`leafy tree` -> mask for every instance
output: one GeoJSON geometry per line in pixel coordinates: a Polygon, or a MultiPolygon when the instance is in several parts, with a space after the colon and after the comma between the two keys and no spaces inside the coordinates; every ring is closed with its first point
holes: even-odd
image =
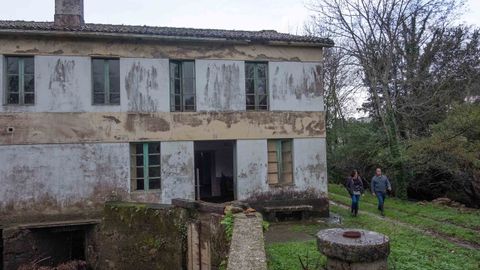
{"type": "Polygon", "coordinates": [[[320,29],[317,33],[326,33],[335,40],[339,50],[343,52],[351,69],[361,71],[362,85],[368,93],[368,100],[363,106],[384,134],[386,150],[385,161],[394,172],[393,177],[399,195],[404,198],[412,172],[408,165],[404,150],[408,140],[430,135],[430,126],[443,120],[454,103],[463,103],[467,97],[478,95],[480,80],[480,58],[479,31],[460,26],[454,26],[454,22],[461,9],[463,1],[453,0],[315,0],[310,5],[311,9],[317,12],[313,25],[320,29]]]}
{"type": "Polygon", "coordinates": [[[421,138],[411,141],[407,151],[407,156],[414,172],[414,181],[411,182],[410,187],[415,194],[425,194],[429,195],[431,199],[442,196],[446,196],[465,203],[471,206],[480,207],[480,104],[467,104],[455,107],[450,113],[445,120],[432,126],[432,135],[424,138],[421,138]]]}

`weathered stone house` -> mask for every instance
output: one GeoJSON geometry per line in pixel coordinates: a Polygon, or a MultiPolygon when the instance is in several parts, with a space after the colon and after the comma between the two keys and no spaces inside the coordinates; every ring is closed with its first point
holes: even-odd
{"type": "Polygon", "coordinates": [[[264,203],[279,198],[285,201],[316,199],[319,212],[327,209],[325,194],[327,188],[324,115],[322,80],[322,48],[334,45],[330,39],[283,34],[273,31],[237,31],[95,24],[84,24],[82,0],[56,0],[55,22],[0,21],[0,209],[0,226],[6,228],[12,224],[75,219],[95,216],[106,200],[123,200],[170,204],[173,198],[194,199],[218,202],[241,200],[264,203]]]}

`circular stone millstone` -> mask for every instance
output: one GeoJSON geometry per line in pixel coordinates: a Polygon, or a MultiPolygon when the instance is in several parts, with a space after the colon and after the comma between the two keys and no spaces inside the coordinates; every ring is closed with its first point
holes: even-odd
{"type": "Polygon", "coordinates": [[[343,261],[354,263],[355,262],[372,262],[387,258],[390,251],[389,242],[389,238],[382,234],[366,230],[346,229],[334,228],[336,229],[328,229],[322,230],[317,233],[317,243],[319,251],[328,257],[337,259],[343,261]],[[347,238],[342,235],[347,231],[357,231],[361,234],[360,238],[347,238]]]}

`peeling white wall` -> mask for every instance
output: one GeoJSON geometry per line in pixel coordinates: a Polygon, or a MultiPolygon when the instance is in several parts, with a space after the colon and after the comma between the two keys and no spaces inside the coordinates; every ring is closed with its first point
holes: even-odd
{"type": "Polygon", "coordinates": [[[170,111],[169,90],[169,59],[148,59],[122,58],[120,61],[121,90],[127,94],[121,98],[128,100],[128,111],[133,112],[166,112],[170,111]]]}
{"type": "Polygon", "coordinates": [[[302,62],[269,62],[269,106],[271,111],[324,111],[323,94],[323,88],[321,74],[321,67],[320,63],[302,62]]]}
{"type": "Polygon", "coordinates": [[[315,191],[327,193],[327,175],[326,152],[326,142],[324,138],[307,138],[303,139],[293,139],[293,155],[294,177],[294,185],[296,190],[305,190],[311,188],[315,189],[315,191]]]}
{"type": "Polygon", "coordinates": [[[263,192],[268,191],[267,176],[268,153],[267,152],[267,140],[237,140],[236,149],[236,171],[237,175],[236,184],[236,199],[241,200],[246,199],[252,195],[263,192]]]}
{"type": "Polygon", "coordinates": [[[22,145],[0,146],[0,209],[12,206],[16,209],[27,209],[31,207],[49,207],[60,208],[79,204],[85,207],[93,203],[104,202],[113,190],[117,195],[125,197],[128,193],[130,181],[129,145],[124,143],[114,143],[112,144],[90,144],[22,145]]]}
{"type": "Polygon", "coordinates": [[[193,141],[184,141],[182,142],[161,142],[160,150],[161,154],[161,203],[170,204],[172,199],[176,198],[189,199],[195,199],[194,168],[194,146],[193,141]]]}
{"type": "Polygon", "coordinates": [[[245,76],[244,61],[212,60],[195,60],[196,80],[196,103],[197,111],[246,111],[245,82],[245,76]]]}
{"type": "MultiPolygon", "coordinates": [[[[120,105],[93,105],[92,90],[91,57],[50,56],[35,56],[35,104],[22,106],[14,105],[0,106],[0,112],[122,112],[133,111],[137,112],[170,111],[169,100],[169,63],[167,59],[148,59],[120,58],[120,89],[121,101],[120,105]]],[[[3,103],[5,103],[5,85],[1,84],[0,90],[3,103]]]]}

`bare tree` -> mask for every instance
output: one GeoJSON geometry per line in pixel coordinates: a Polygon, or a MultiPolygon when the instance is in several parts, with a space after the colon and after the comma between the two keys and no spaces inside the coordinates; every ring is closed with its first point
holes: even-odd
{"type": "Polygon", "coordinates": [[[442,119],[441,114],[446,112],[453,101],[462,101],[468,89],[472,89],[471,85],[478,85],[478,80],[472,79],[478,76],[478,58],[472,57],[478,54],[477,34],[464,27],[452,27],[452,23],[464,1],[455,0],[314,0],[309,7],[316,12],[315,23],[328,33],[347,56],[352,67],[356,66],[362,73],[363,86],[368,90],[369,97],[364,107],[380,124],[386,135],[392,165],[396,172],[395,178],[399,195],[406,196],[406,171],[402,149],[402,140],[428,132],[429,125],[442,119]]]}

